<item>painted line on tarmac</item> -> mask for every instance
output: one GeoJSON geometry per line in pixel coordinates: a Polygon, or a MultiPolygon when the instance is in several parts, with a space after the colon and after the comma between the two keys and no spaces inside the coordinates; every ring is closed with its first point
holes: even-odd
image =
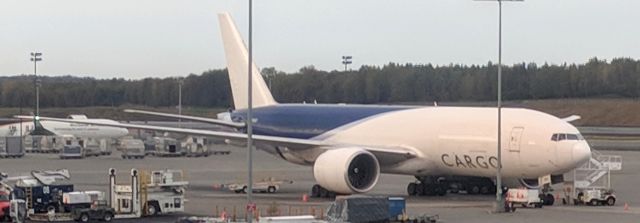
{"type": "Polygon", "coordinates": [[[640,215],[640,207],[629,207],[629,210],[624,210],[624,207],[620,206],[610,207],[600,207],[578,206],[555,206],[551,207],[545,206],[544,210],[545,209],[557,211],[568,211],[583,212],[587,212],[594,213],[592,212],[606,213],[629,214],[640,215]]]}

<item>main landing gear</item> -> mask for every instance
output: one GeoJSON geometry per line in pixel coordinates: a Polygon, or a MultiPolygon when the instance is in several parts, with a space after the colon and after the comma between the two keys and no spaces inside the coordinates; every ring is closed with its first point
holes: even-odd
{"type": "Polygon", "coordinates": [[[415,176],[418,181],[417,183],[412,182],[407,185],[407,191],[410,196],[442,196],[446,195],[448,189],[448,185],[446,183],[443,178],[429,177],[421,177],[415,176]]]}
{"type": "Polygon", "coordinates": [[[318,198],[334,198],[336,197],[336,193],[332,191],[330,191],[317,184],[314,184],[311,191],[311,197],[318,198]]]}

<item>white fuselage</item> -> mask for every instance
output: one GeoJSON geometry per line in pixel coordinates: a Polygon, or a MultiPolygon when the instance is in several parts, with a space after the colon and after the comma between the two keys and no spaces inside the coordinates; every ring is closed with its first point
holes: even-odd
{"type": "MultiPolygon", "coordinates": [[[[72,135],[78,137],[108,138],[116,138],[124,136],[128,134],[128,130],[124,128],[81,124],[52,121],[40,121],[43,128],[59,136],[68,135],[72,135]]],[[[21,123],[13,123],[0,126],[0,136],[19,136],[21,135],[20,131],[22,130],[22,136],[27,135],[34,129],[34,125],[33,121],[26,121],[21,123]]],[[[94,121],[98,121],[102,123],[118,123],[114,121],[106,119],[88,119],[94,121]]]]}
{"type": "MultiPolygon", "coordinates": [[[[407,160],[391,166],[383,167],[381,172],[419,176],[440,175],[453,175],[494,177],[498,166],[497,151],[497,108],[459,107],[422,107],[379,114],[335,129],[315,138],[336,145],[344,144],[367,145],[378,147],[401,147],[412,150],[418,154],[417,158],[407,160]]],[[[580,137],[577,129],[568,123],[556,117],[534,110],[514,108],[502,108],[501,144],[502,158],[502,176],[510,178],[536,178],[550,174],[562,174],[585,162],[591,155],[590,149],[585,140],[572,140],[552,141],[553,134],[572,134],[580,137]]]]}

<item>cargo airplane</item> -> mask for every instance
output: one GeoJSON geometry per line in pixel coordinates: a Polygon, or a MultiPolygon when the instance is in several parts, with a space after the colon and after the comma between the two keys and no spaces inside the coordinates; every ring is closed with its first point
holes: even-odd
{"type": "MultiPolygon", "coordinates": [[[[499,162],[497,158],[497,109],[485,107],[404,106],[335,104],[280,104],[275,101],[265,83],[256,65],[252,63],[253,99],[253,127],[255,148],[274,155],[288,162],[313,167],[313,175],[317,183],[311,190],[313,196],[329,196],[333,194],[366,193],[375,187],[381,174],[398,174],[415,176],[418,181],[407,184],[408,194],[445,194],[446,190],[443,179],[458,177],[480,177],[494,180],[499,162]]],[[[576,128],[567,121],[539,111],[520,108],[502,108],[502,175],[509,186],[524,186],[535,187],[539,177],[551,175],[553,179],[587,161],[591,155],[590,147],[576,128]]],[[[236,132],[214,131],[113,123],[100,123],[87,120],[62,120],[51,118],[41,119],[128,128],[134,128],[218,138],[234,144],[241,144],[246,141],[247,83],[248,54],[242,38],[229,15],[224,13],[219,15],[219,19],[235,109],[226,120],[140,111],[128,111],[133,112],[201,121],[236,128],[236,132]]]]}

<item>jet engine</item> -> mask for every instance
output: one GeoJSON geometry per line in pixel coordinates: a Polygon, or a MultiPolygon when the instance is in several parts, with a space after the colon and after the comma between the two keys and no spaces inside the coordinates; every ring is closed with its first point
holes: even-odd
{"type": "Polygon", "coordinates": [[[359,148],[341,148],[339,149],[331,149],[319,155],[313,167],[314,176],[318,184],[328,190],[341,194],[363,193],[372,189],[376,184],[380,174],[380,168],[378,160],[373,154],[366,150],[359,148]]]}

